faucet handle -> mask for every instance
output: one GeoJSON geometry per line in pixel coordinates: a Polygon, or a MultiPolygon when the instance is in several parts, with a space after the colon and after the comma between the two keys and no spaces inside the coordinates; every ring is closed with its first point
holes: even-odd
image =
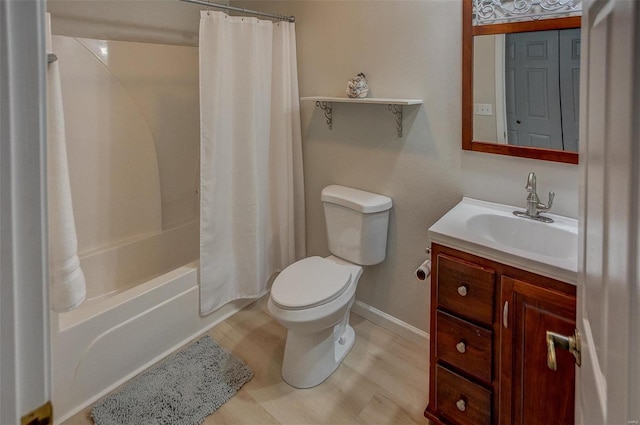
{"type": "Polygon", "coordinates": [[[556,194],[552,191],[550,192],[549,193],[549,198],[548,205],[545,205],[541,203],[538,203],[538,210],[542,211],[540,212],[545,212],[549,211],[552,207],[553,202],[555,195],[556,194]]]}

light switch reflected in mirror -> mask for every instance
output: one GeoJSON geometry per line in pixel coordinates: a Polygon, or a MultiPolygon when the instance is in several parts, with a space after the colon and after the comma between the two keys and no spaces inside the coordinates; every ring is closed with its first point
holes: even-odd
{"type": "Polygon", "coordinates": [[[515,146],[560,150],[572,152],[578,152],[579,85],[580,75],[580,28],[484,35],[473,36],[473,140],[515,146]]]}

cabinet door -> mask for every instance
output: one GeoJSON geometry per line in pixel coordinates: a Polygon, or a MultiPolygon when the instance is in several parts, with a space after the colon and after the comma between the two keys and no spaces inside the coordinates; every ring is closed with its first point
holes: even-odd
{"type": "Polygon", "coordinates": [[[557,370],[551,370],[547,365],[546,330],[565,335],[572,335],[575,328],[575,297],[504,276],[501,280],[501,294],[504,317],[501,324],[500,347],[501,352],[500,367],[500,424],[555,425],[574,424],[575,374],[575,360],[572,354],[567,351],[556,348],[557,370]]]}

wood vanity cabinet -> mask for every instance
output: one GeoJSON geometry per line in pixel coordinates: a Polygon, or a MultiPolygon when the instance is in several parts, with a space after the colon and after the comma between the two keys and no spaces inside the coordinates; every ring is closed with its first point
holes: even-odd
{"type": "Polygon", "coordinates": [[[429,401],[424,415],[435,424],[473,425],[492,424],[562,425],[574,423],[575,361],[571,353],[556,348],[557,370],[553,371],[547,365],[546,330],[565,335],[572,335],[575,329],[576,293],[575,286],[433,243],[432,250],[432,265],[429,401]]]}

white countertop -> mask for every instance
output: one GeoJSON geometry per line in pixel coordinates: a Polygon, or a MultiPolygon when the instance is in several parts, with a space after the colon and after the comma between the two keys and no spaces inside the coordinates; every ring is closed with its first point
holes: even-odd
{"type": "Polygon", "coordinates": [[[511,206],[472,199],[466,197],[428,229],[428,236],[430,241],[511,266],[575,285],[577,281],[578,224],[577,220],[552,214],[542,214],[554,219],[554,223],[544,223],[514,216],[513,211],[524,211],[523,207],[511,206]]]}

